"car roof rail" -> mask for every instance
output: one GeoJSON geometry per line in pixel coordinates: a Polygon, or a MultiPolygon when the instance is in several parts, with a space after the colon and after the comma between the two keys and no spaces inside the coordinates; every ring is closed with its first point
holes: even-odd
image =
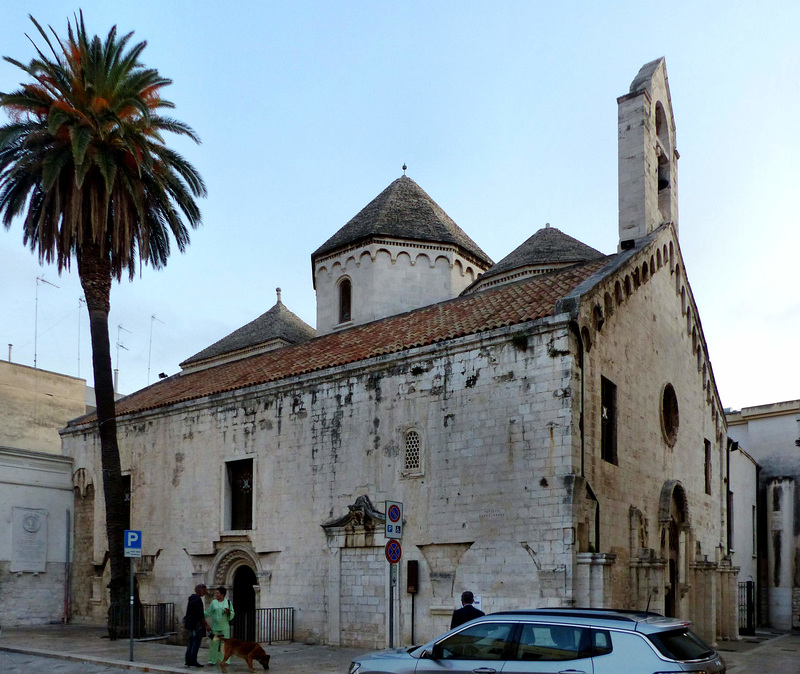
{"type": "Polygon", "coordinates": [[[585,608],[563,607],[510,610],[496,612],[489,615],[527,615],[544,616],[548,615],[566,617],[599,617],[604,619],[628,622],[637,622],[651,618],[661,618],[665,616],[655,612],[623,609],[585,608]]]}

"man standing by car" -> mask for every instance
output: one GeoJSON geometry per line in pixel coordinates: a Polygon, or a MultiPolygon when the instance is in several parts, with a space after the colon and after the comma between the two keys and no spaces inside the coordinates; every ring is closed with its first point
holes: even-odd
{"type": "Polygon", "coordinates": [[[454,611],[451,622],[450,628],[452,629],[472,620],[486,614],[473,606],[474,596],[471,591],[464,591],[461,595],[461,599],[462,607],[454,611]]]}
{"type": "Polygon", "coordinates": [[[210,629],[209,625],[205,618],[205,611],[202,597],[206,595],[207,589],[206,584],[198,584],[195,588],[195,593],[189,596],[188,600],[184,625],[189,632],[189,639],[185,655],[185,665],[188,667],[202,667],[203,665],[198,662],[197,658],[200,645],[202,640],[210,629]]]}

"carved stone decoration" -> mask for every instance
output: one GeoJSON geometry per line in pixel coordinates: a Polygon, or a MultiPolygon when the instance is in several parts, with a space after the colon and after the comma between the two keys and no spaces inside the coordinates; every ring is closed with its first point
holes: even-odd
{"type": "Polygon", "coordinates": [[[451,606],[451,600],[453,596],[455,575],[462,558],[474,543],[474,540],[469,542],[440,544],[431,544],[418,546],[424,557],[430,572],[430,577],[432,594],[439,601],[451,606]]]}
{"type": "Polygon", "coordinates": [[[80,496],[84,498],[87,497],[88,489],[93,487],[94,480],[90,472],[85,469],[87,468],[80,468],[75,471],[72,477],[73,489],[77,490],[80,496]]]}
{"type": "Polygon", "coordinates": [[[687,524],[691,522],[687,496],[680,480],[669,480],[664,483],[661,491],[659,503],[659,521],[662,523],[669,522],[672,518],[672,508],[673,496],[678,504],[682,519],[680,523],[687,524]]]}
{"type": "Polygon", "coordinates": [[[348,533],[362,526],[367,532],[373,532],[377,528],[383,527],[385,523],[385,514],[376,510],[367,495],[360,495],[353,504],[348,506],[348,513],[340,517],[329,520],[321,525],[328,535],[333,535],[337,533],[348,533]]]}
{"type": "Polygon", "coordinates": [[[46,571],[47,551],[47,510],[26,508],[14,506],[12,510],[12,557],[10,571],[14,573],[19,572],[31,572],[38,573],[46,571]]]}
{"type": "Polygon", "coordinates": [[[231,586],[233,583],[233,577],[237,569],[242,566],[248,566],[258,575],[263,572],[259,558],[251,548],[243,546],[234,546],[221,550],[214,561],[211,566],[211,572],[209,575],[214,585],[220,585],[231,586]]]}

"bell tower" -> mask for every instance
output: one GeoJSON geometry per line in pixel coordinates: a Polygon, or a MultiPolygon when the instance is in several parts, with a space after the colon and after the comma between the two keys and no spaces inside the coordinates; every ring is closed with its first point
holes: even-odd
{"type": "Polygon", "coordinates": [[[663,57],[644,65],[632,82],[629,93],[618,98],[619,244],[620,250],[631,248],[637,241],[665,223],[671,223],[678,233],[678,181],[677,162],[679,157],[675,142],[675,127],[665,61],[663,57]]]}

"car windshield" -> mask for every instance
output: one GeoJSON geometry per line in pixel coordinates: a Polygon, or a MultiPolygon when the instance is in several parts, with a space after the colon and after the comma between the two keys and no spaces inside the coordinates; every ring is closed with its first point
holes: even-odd
{"type": "Polygon", "coordinates": [[[681,629],[671,631],[647,635],[662,655],[675,660],[683,661],[704,659],[713,655],[714,651],[696,635],[688,629],[681,629]]]}

